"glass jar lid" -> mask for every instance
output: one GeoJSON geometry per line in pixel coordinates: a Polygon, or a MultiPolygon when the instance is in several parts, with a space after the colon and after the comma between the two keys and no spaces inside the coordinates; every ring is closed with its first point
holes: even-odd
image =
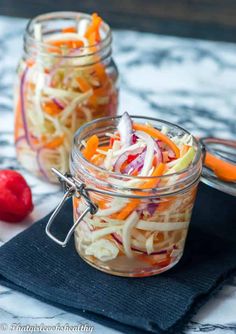
{"type": "Polygon", "coordinates": [[[202,172],[201,181],[210,186],[231,195],[236,196],[236,141],[230,140],[226,140],[218,138],[207,137],[199,140],[205,153],[205,157],[202,172]]]}

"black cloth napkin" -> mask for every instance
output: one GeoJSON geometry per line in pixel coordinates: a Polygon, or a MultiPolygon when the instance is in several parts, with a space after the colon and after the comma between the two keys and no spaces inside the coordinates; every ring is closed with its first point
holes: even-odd
{"type": "MultiPolygon", "coordinates": [[[[79,258],[75,250],[73,240],[66,248],[62,248],[50,240],[45,234],[45,225],[49,216],[44,218],[0,248],[0,283],[24,292],[42,300],[119,330],[125,333],[143,333],[147,332],[160,333],[179,333],[199,307],[205,303],[236,271],[236,201],[235,197],[227,195],[201,184],[199,190],[183,258],[175,267],[163,274],[146,278],[124,278],[112,276],[101,272],[91,267],[79,258]]],[[[72,222],[72,208],[70,200],[64,208],[57,222],[57,235],[62,238],[72,222]]]]}

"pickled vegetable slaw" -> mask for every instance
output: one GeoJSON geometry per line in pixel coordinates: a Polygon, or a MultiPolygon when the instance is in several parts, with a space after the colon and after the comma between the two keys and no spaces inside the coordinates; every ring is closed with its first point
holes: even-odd
{"type": "MultiPolygon", "coordinates": [[[[129,198],[129,192],[126,198],[93,198],[99,209],[95,215],[86,216],[78,227],[78,240],[79,250],[90,262],[103,261],[101,262],[115,261],[121,258],[131,266],[130,259],[140,261],[146,265],[157,266],[163,268],[175,263],[182,254],[195,196],[196,189],[194,188],[182,195],[178,195],[165,199],[160,198],[152,199],[129,198]]],[[[164,126],[160,131],[149,124],[134,123],[128,113],[124,113],[115,132],[106,134],[109,139],[109,145],[100,145],[98,135],[92,135],[84,144],[82,151],[83,156],[91,163],[103,169],[117,174],[137,177],[135,186],[136,190],[133,194],[142,195],[142,190],[149,189],[154,190],[165,185],[172,178],[174,183],[176,177],[175,173],[180,172],[190,167],[194,160],[196,154],[192,136],[187,134],[180,136],[171,136],[169,129],[164,126]],[[165,180],[164,175],[171,175],[165,180]]],[[[85,208],[83,200],[75,198],[74,203],[76,211],[77,218],[85,208]]]]}
{"type": "Polygon", "coordinates": [[[71,26],[64,28],[59,32],[45,35],[43,26],[38,23],[34,25],[34,39],[43,47],[44,53],[40,55],[40,50],[31,58],[23,62],[20,67],[20,83],[16,90],[15,131],[15,139],[18,157],[23,165],[36,171],[40,175],[50,180],[52,176],[49,168],[53,166],[62,171],[66,171],[68,166],[68,158],[74,131],[85,122],[98,117],[116,114],[117,100],[117,91],[114,83],[106,70],[98,51],[98,45],[106,36],[102,35],[101,30],[102,20],[97,14],[93,14],[90,21],[86,19],[82,19],[71,26]]]}

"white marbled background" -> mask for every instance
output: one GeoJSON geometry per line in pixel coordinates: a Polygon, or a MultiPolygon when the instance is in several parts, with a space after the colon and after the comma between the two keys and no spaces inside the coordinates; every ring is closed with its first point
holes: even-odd
{"type": "MultiPolygon", "coordinates": [[[[227,138],[235,138],[236,130],[236,45],[222,42],[210,42],[128,31],[114,31],[114,58],[118,65],[121,76],[121,85],[120,112],[126,110],[131,114],[143,114],[165,119],[179,124],[196,134],[201,136],[212,135],[227,138]]],[[[0,168],[14,167],[25,176],[32,189],[34,196],[35,209],[29,218],[23,223],[16,225],[0,222],[0,244],[4,243],[17,234],[48,213],[57,203],[61,195],[57,186],[50,186],[35,178],[20,168],[16,160],[13,142],[13,104],[12,95],[16,64],[21,54],[22,38],[26,20],[0,17],[0,168]]],[[[4,323],[9,326],[14,323],[27,324],[70,324],[87,323],[95,327],[94,333],[103,334],[116,333],[116,331],[63,311],[0,285],[0,323],[4,323]]],[[[236,333],[236,278],[206,304],[191,321],[183,334],[204,333],[221,334],[236,333]]],[[[4,331],[0,326],[0,333],[14,333],[14,331],[4,331]]]]}

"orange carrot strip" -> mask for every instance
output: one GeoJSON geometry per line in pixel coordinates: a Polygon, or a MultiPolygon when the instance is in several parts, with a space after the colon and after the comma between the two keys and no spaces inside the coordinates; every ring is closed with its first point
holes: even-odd
{"type": "Polygon", "coordinates": [[[19,98],[16,105],[15,113],[15,117],[14,121],[15,121],[14,131],[14,135],[15,141],[17,140],[20,135],[20,132],[23,127],[21,112],[21,105],[20,96],[19,98]]]}
{"type": "Polygon", "coordinates": [[[168,200],[160,202],[158,208],[158,212],[162,212],[170,208],[170,207],[174,202],[176,199],[176,197],[172,196],[174,197],[169,197],[168,200]]]}
{"type": "Polygon", "coordinates": [[[91,159],[96,152],[97,148],[98,148],[99,140],[97,136],[96,135],[92,135],[88,140],[85,147],[82,152],[84,156],[87,160],[91,160],[91,159]]]}
{"type": "Polygon", "coordinates": [[[236,166],[220,159],[211,154],[207,152],[206,154],[205,161],[205,165],[213,171],[217,177],[218,177],[222,180],[228,182],[235,182],[236,180],[236,166]]]}
{"type": "Polygon", "coordinates": [[[96,154],[96,155],[92,157],[91,161],[94,165],[98,166],[102,163],[104,159],[104,155],[102,154],[96,154]]]}
{"type": "Polygon", "coordinates": [[[127,218],[131,212],[133,212],[137,207],[140,202],[140,200],[138,199],[132,199],[126,206],[126,207],[121,210],[116,216],[116,219],[121,220],[123,220],[127,218]]]}
{"type": "Polygon", "coordinates": [[[72,26],[68,27],[62,29],[62,33],[76,33],[76,28],[72,26]]]}
{"type": "Polygon", "coordinates": [[[133,125],[133,129],[136,130],[143,131],[147,133],[154,138],[162,141],[169,146],[171,150],[175,153],[176,158],[179,158],[180,154],[180,153],[179,149],[171,139],[158,130],[150,126],[145,125],[141,124],[134,123],[133,125]]]}
{"type": "Polygon", "coordinates": [[[97,13],[93,13],[92,16],[92,21],[87,29],[86,33],[85,34],[85,38],[90,39],[91,37],[91,35],[95,33],[95,41],[98,42],[99,42],[101,38],[100,39],[99,29],[102,22],[101,16],[100,18],[97,13]]]}
{"type": "Polygon", "coordinates": [[[27,61],[26,59],[26,63],[28,67],[30,67],[34,65],[35,64],[35,60],[31,59],[28,59],[27,61]]]}
{"type": "Polygon", "coordinates": [[[59,136],[55,138],[51,141],[45,144],[44,147],[51,149],[57,148],[58,147],[63,143],[65,135],[61,135],[63,136],[59,136]]]}
{"type": "Polygon", "coordinates": [[[91,89],[91,87],[87,81],[83,78],[81,77],[77,77],[76,80],[78,82],[80,90],[83,92],[85,92],[91,89]]]}
{"type": "MultiPolygon", "coordinates": [[[[165,170],[165,166],[167,166],[163,163],[159,163],[159,164],[154,170],[151,176],[155,177],[163,175],[163,174],[165,170]]],[[[157,185],[158,179],[152,179],[148,181],[142,185],[141,186],[140,188],[143,189],[153,188],[157,185]]]]}
{"type": "Polygon", "coordinates": [[[62,110],[53,102],[46,102],[48,103],[44,103],[43,108],[44,112],[45,112],[50,115],[54,116],[59,114],[62,110]]]}
{"type": "Polygon", "coordinates": [[[108,151],[110,148],[110,146],[108,145],[104,146],[101,146],[98,148],[104,151],[108,151]]]}
{"type": "Polygon", "coordinates": [[[83,41],[79,40],[58,40],[50,42],[50,44],[56,47],[65,47],[65,46],[69,48],[79,48],[84,46],[84,45],[83,41]]]}
{"type": "Polygon", "coordinates": [[[107,76],[105,70],[104,65],[100,63],[94,65],[94,69],[96,73],[97,77],[98,76],[100,83],[102,83],[104,86],[104,82],[107,80],[107,76]]]}
{"type": "MultiPolygon", "coordinates": [[[[123,220],[127,218],[132,211],[134,211],[139,204],[140,203],[140,199],[131,199],[127,205],[117,214],[113,214],[112,217],[119,220],[123,220]]],[[[160,163],[155,169],[152,174],[152,176],[161,176],[163,173],[165,169],[165,165],[164,163],[160,163]]],[[[140,189],[144,189],[153,188],[155,187],[158,181],[158,179],[153,179],[155,180],[150,180],[148,181],[144,184],[140,186],[140,189]]],[[[138,191],[136,191],[135,194],[138,195],[143,195],[143,193],[138,191]]]]}

